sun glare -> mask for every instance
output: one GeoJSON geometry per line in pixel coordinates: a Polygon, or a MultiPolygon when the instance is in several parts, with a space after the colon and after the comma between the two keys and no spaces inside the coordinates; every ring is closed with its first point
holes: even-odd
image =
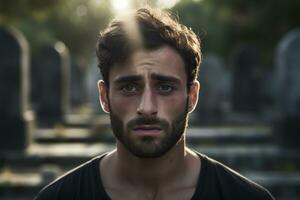
{"type": "Polygon", "coordinates": [[[116,11],[125,11],[129,9],[129,4],[128,0],[112,0],[112,5],[116,11]]]}
{"type": "Polygon", "coordinates": [[[174,6],[179,0],[158,0],[157,3],[158,6],[164,8],[170,8],[174,6]]]}

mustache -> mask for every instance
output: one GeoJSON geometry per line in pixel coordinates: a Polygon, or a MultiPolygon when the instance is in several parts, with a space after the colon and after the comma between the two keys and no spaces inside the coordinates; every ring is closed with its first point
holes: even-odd
{"type": "Polygon", "coordinates": [[[130,120],[127,125],[129,129],[131,129],[135,126],[140,125],[159,125],[163,128],[167,128],[168,126],[168,122],[165,120],[152,116],[142,116],[144,117],[140,117],[130,120]]]}

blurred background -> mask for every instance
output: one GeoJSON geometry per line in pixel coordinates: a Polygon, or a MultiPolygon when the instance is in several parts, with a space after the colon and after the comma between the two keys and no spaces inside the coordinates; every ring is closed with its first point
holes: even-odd
{"type": "Polygon", "coordinates": [[[117,15],[147,4],[152,6],[171,10],[181,22],[193,29],[201,39],[203,58],[199,74],[201,89],[198,107],[190,116],[190,125],[187,131],[187,143],[198,151],[222,162],[270,190],[277,199],[290,200],[300,199],[300,24],[300,0],[254,0],[250,1],[232,0],[150,0],[146,1],[128,0],[1,0],[0,5],[0,160],[0,199],[9,200],[32,199],[40,189],[68,170],[98,155],[114,148],[114,140],[110,127],[109,117],[100,110],[96,83],[101,77],[95,55],[95,45],[98,33],[117,15]]]}

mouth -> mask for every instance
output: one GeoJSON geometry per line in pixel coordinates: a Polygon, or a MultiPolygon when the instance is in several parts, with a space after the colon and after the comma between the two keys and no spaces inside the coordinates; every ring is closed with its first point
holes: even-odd
{"type": "Polygon", "coordinates": [[[155,125],[140,125],[133,128],[134,135],[135,134],[141,136],[150,136],[152,137],[159,136],[162,130],[163,129],[159,126],[155,125]]]}

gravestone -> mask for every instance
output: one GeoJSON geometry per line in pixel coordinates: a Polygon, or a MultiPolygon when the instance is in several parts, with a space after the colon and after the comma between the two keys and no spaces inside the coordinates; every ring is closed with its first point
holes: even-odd
{"type": "Polygon", "coordinates": [[[32,90],[32,99],[37,115],[39,126],[46,127],[52,126],[57,123],[62,123],[66,114],[69,112],[70,106],[70,63],[69,52],[66,46],[62,42],[58,42],[51,46],[47,46],[43,48],[34,60],[33,68],[32,73],[32,81],[33,85],[32,90]]]}
{"type": "Polygon", "coordinates": [[[82,105],[84,102],[86,98],[86,94],[84,82],[85,76],[85,70],[82,65],[80,65],[74,61],[73,61],[71,65],[71,105],[72,109],[74,106],[75,108],[82,105]]]}
{"type": "Polygon", "coordinates": [[[222,119],[224,111],[225,104],[228,103],[229,87],[230,87],[229,80],[229,73],[225,70],[224,65],[221,59],[215,55],[208,55],[203,57],[204,58],[199,71],[199,76],[198,78],[201,85],[200,87],[200,91],[198,104],[194,112],[194,116],[193,117],[197,119],[197,123],[200,124],[214,123],[218,122],[222,119]]]}
{"type": "Polygon", "coordinates": [[[233,111],[238,113],[257,114],[260,112],[261,108],[261,89],[262,71],[261,58],[259,50],[257,47],[251,44],[243,44],[236,49],[233,54],[232,63],[233,76],[232,87],[232,105],[233,111]]]}
{"type": "Polygon", "coordinates": [[[99,69],[98,69],[96,60],[95,60],[88,66],[87,73],[87,77],[86,82],[88,95],[89,99],[88,100],[90,104],[91,109],[93,112],[93,114],[104,114],[104,113],[101,108],[99,101],[99,95],[97,85],[97,81],[102,79],[102,76],[99,69]]]}
{"type": "Polygon", "coordinates": [[[277,133],[278,141],[286,147],[296,148],[300,148],[299,146],[300,136],[299,132],[300,128],[300,28],[293,30],[283,37],[279,43],[276,50],[275,60],[277,89],[276,99],[277,105],[280,115],[279,122],[275,123],[280,127],[274,126],[277,133]]]}
{"type": "Polygon", "coordinates": [[[4,27],[0,27],[0,114],[1,132],[0,147],[0,151],[23,150],[29,145],[32,139],[31,135],[33,126],[32,123],[34,119],[34,114],[30,111],[29,98],[29,47],[27,42],[23,35],[18,31],[16,29],[4,27]]]}
{"type": "Polygon", "coordinates": [[[275,98],[276,92],[275,81],[274,70],[267,70],[264,74],[264,76],[262,82],[261,91],[262,105],[265,117],[266,117],[270,120],[272,120],[274,117],[275,109],[274,111],[275,98]]]}

